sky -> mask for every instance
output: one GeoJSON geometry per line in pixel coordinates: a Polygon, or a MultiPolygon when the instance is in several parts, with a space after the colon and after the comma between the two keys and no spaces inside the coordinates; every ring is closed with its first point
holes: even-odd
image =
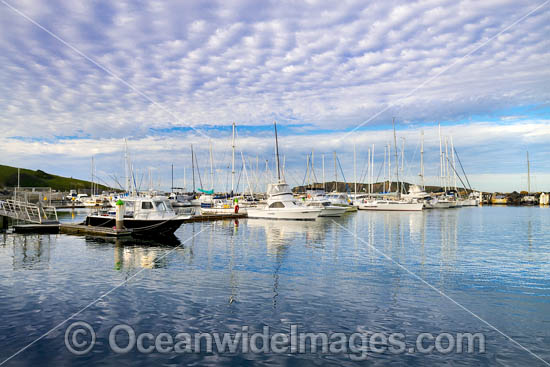
{"type": "Polygon", "coordinates": [[[28,1],[0,0],[0,164],[43,170],[60,175],[90,179],[92,155],[101,182],[116,186],[124,177],[124,139],[128,140],[128,149],[138,182],[167,190],[171,185],[171,168],[174,164],[175,185],[191,187],[191,143],[197,156],[201,179],[195,186],[211,187],[209,149],[211,145],[216,190],[230,189],[231,125],[236,123],[236,180],[242,189],[246,182],[258,189],[271,179],[275,171],[273,121],[278,124],[281,158],[285,165],[285,179],[294,186],[305,182],[307,157],[312,151],[315,177],[322,181],[322,161],[325,156],[325,179],[334,180],[334,151],[339,159],[338,178],[364,181],[368,151],[374,143],[376,180],[383,179],[384,146],[392,144],[392,175],[395,179],[394,118],[399,159],[404,145],[404,161],[402,175],[407,181],[419,183],[421,134],[424,134],[425,184],[440,183],[439,123],[443,149],[456,148],[455,166],[465,180],[458,157],[473,188],[488,191],[527,190],[527,150],[530,158],[532,191],[550,191],[550,1],[302,1],[28,1]]]}

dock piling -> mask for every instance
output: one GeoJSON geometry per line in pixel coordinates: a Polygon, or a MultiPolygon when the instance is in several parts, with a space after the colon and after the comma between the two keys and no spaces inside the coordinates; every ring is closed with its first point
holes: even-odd
{"type": "Polygon", "coordinates": [[[124,220],[125,210],[124,203],[120,198],[116,203],[116,204],[115,227],[117,231],[121,231],[125,229],[124,226],[124,220]]]}

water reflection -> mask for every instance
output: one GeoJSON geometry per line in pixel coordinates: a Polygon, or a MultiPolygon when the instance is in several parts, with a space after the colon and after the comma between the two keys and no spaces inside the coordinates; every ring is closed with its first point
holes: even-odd
{"type": "Polygon", "coordinates": [[[261,229],[265,236],[265,241],[268,254],[273,255],[278,255],[285,251],[287,247],[293,242],[298,241],[308,247],[323,249],[326,241],[327,231],[333,224],[331,220],[301,221],[290,221],[262,219],[249,219],[247,222],[247,227],[253,230],[261,229]]]}
{"type": "Polygon", "coordinates": [[[84,221],[87,215],[91,213],[91,209],[81,208],[65,208],[59,209],[57,211],[58,218],[60,222],[68,223],[79,223],[84,221]]]}
{"type": "Polygon", "coordinates": [[[113,238],[101,238],[86,236],[85,239],[87,246],[94,247],[109,245],[113,246],[114,254],[114,268],[117,270],[130,270],[138,268],[156,269],[165,268],[168,266],[170,256],[165,256],[167,251],[172,251],[176,253],[183,253],[184,249],[181,242],[177,237],[172,235],[157,239],[113,238]]]}
{"type": "MultiPolygon", "coordinates": [[[[338,249],[338,242],[342,239],[338,237],[329,240],[329,234],[332,229],[338,230],[338,226],[335,225],[333,220],[329,218],[320,218],[315,221],[293,221],[258,219],[248,219],[245,226],[249,229],[248,237],[257,243],[265,242],[266,253],[273,259],[272,280],[272,306],[275,310],[278,305],[280,291],[279,290],[281,279],[281,270],[284,266],[286,262],[294,262],[296,259],[288,259],[290,249],[293,245],[297,245],[323,253],[327,247],[333,246],[338,249]]],[[[351,219],[347,215],[338,220],[344,225],[351,219]]]]}
{"type": "Polygon", "coordinates": [[[48,269],[50,265],[51,251],[56,238],[52,239],[50,235],[10,235],[4,234],[2,245],[7,246],[11,246],[13,251],[13,257],[12,266],[14,270],[39,270],[48,269]]]}

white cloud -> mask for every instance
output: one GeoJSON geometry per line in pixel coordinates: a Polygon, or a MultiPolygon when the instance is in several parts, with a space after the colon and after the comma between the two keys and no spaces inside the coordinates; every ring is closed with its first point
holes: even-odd
{"type": "MultiPolygon", "coordinates": [[[[143,6],[129,0],[110,3],[82,3],[57,0],[46,4],[29,0],[12,4],[171,111],[170,115],[98,68],[5,6],[0,4],[0,132],[5,162],[38,162],[42,155],[65,155],[64,162],[74,158],[84,160],[93,152],[114,158],[120,140],[126,136],[164,163],[195,136],[152,136],[151,129],[183,125],[228,125],[235,120],[238,124],[262,125],[275,120],[311,131],[288,137],[286,144],[301,147],[289,151],[300,156],[320,142],[329,149],[349,153],[349,146],[334,139],[344,134],[314,134],[315,128],[335,131],[350,128],[378,113],[389,104],[395,105],[367,125],[387,125],[393,116],[411,126],[431,121],[465,121],[475,116],[501,115],[502,124],[477,122],[454,130],[455,141],[460,147],[468,147],[464,154],[472,154],[468,161],[481,161],[472,166],[479,173],[496,167],[492,163],[507,155],[512,161],[522,143],[526,147],[533,143],[541,153],[548,137],[546,122],[537,122],[541,112],[509,111],[522,106],[548,105],[550,91],[550,11],[545,6],[464,60],[460,59],[469,52],[539,4],[533,1],[397,1],[296,2],[216,1],[204,2],[156,1],[143,6]],[[412,95],[407,94],[430,78],[457,61],[454,66],[412,95]],[[52,143],[31,143],[5,137],[47,138],[52,143]],[[56,140],[56,136],[87,137],[89,140],[56,140]],[[511,152],[501,153],[503,146],[515,147],[511,152]],[[477,146],[477,154],[465,153],[477,146]]],[[[272,145],[264,136],[248,137],[250,145],[265,155],[272,145]]],[[[368,132],[373,141],[381,142],[382,130],[368,132]]],[[[419,132],[403,132],[411,142],[419,132]]]]}
{"type": "MultiPolygon", "coordinates": [[[[334,128],[351,126],[365,120],[459,58],[534,7],[535,3],[446,1],[414,2],[357,2],[310,4],[260,4],[248,1],[205,4],[199,3],[158,2],[143,9],[131,2],[117,2],[104,8],[90,4],[76,4],[61,1],[45,7],[32,2],[15,4],[25,12],[181,117],[181,122],[150,106],[150,102],[130,90],[7,8],[2,9],[2,70],[0,77],[4,111],[0,116],[2,134],[36,136],[44,130],[58,135],[69,127],[86,121],[79,129],[92,136],[104,136],[101,121],[117,119],[123,128],[115,133],[145,134],[147,124],[202,124],[239,122],[250,124],[265,122],[273,114],[284,115],[290,110],[294,120],[334,128]],[[51,100],[68,92],[71,94],[51,104],[51,100]],[[35,93],[44,86],[49,88],[49,94],[35,93]],[[22,108],[14,108],[14,100],[22,102],[22,108]]],[[[491,112],[510,104],[520,105],[540,103],[548,99],[548,89],[550,50],[548,11],[541,9],[413,95],[400,103],[399,114],[406,120],[461,118],[472,111],[491,112]]],[[[375,123],[388,118],[384,114],[375,123]]]]}
{"type": "MultiPolygon", "coordinates": [[[[538,120],[500,125],[489,121],[471,124],[445,125],[441,127],[443,137],[451,137],[472,184],[479,189],[508,191],[519,190],[525,171],[525,151],[530,150],[532,172],[538,177],[538,190],[550,190],[550,182],[544,172],[550,169],[546,157],[549,152],[547,142],[550,138],[550,120],[538,120]],[[494,177],[516,177],[511,181],[497,181],[494,177]]],[[[0,156],[12,158],[10,163],[36,169],[45,169],[55,173],[87,178],[89,163],[92,155],[96,157],[96,163],[105,172],[104,179],[114,172],[122,172],[123,140],[116,138],[88,139],[64,139],[54,142],[40,142],[0,138],[0,156]],[[66,165],[59,166],[60,161],[67,162],[66,165]]],[[[280,137],[280,150],[285,159],[289,179],[293,185],[301,184],[305,169],[306,155],[314,151],[316,156],[317,178],[321,177],[321,157],[325,154],[327,171],[326,177],[333,179],[333,152],[336,151],[348,181],[353,180],[353,143],[357,147],[359,175],[364,169],[368,149],[375,143],[376,171],[380,169],[383,159],[384,145],[393,144],[393,130],[365,130],[343,139],[344,133],[303,133],[308,129],[297,129],[298,133],[291,131],[283,132],[280,137]]],[[[190,145],[193,144],[203,176],[209,169],[208,149],[210,141],[205,137],[192,133],[161,136],[149,136],[129,141],[130,152],[136,168],[144,172],[151,166],[167,182],[170,164],[175,164],[180,173],[185,166],[190,173],[190,145]]],[[[405,170],[407,180],[415,182],[419,171],[419,159],[420,129],[424,130],[425,168],[428,183],[437,184],[439,172],[439,141],[437,124],[423,126],[411,126],[398,129],[398,139],[404,138],[406,143],[405,149],[407,166],[405,170]]],[[[254,170],[257,155],[263,170],[267,158],[273,170],[274,156],[274,144],[271,130],[261,134],[245,132],[239,134],[238,126],[237,151],[243,151],[250,165],[247,169],[254,170]]],[[[230,134],[218,134],[211,140],[214,153],[215,166],[218,171],[219,185],[226,181],[230,159],[230,134]]],[[[239,159],[236,166],[242,166],[239,159]]]]}

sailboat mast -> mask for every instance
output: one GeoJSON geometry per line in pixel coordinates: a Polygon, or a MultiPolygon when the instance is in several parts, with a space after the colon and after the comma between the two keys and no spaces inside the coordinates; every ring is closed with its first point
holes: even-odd
{"type": "Polygon", "coordinates": [[[355,195],[354,200],[356,200],[357,194],[357,180],[356,163],[356,145],[354,142],[354,189],[355,195]]]}
{"type": "Polygon", "coordinates": [[[370,155],[371,163],[370,167],[371,189],[370,188],[371,195],[374,191],[374,144],[372,144],[372,150],[370,155]]]}
{"type": "Polygon", "coordinates": [[[529,155],[527,150],[527,165],[528,181],[528,193],[532,192],[531,191],[530,178],[530,170],[529,155]]]}
{"type": "Polygon", "coordinates": [[[215,189],[214,188],[214,178],[213,161],[213,155],[212,148],[212,144],[210,141],[209,151],[210,149],[210,166],[211,190],[215,189]]]}
{"type": "Polygon", "coordinates": [[[308,187],[310,184],[310,172],[309,165],[310,157],[308,153],[306,156],[306,175],[307,179],[306,184],[308,187]]]}
{"type": "MultiPolygon", "coordinates": [[[[250,183],[250,182],[246,167],[246,163],[242,152],[241,150],[241,155],[243,166],[243,168],[247,182],[252,199],[254,196],[251,184],[250,183]]],[[[243,188],[243,196],[245,191],[243,188]]]]}
{"type": "Polygon", "coordinates": [[[255,173],[256,179],[255,187],[256,189],[256,185],[259,184],[259,156],[257,153],[256,160],[256,175],[255,173]]]}
{"type": "Polygon", "coordinates": [[[314,150],[312,150],[311,157],[311,172],[313,175],[312,184],[314,185],[312,186],[314,189],[315,185],[315,180],[314,163],[314,150]]]}
{"type": "Polygon", "coordinates": [[[449,162],[448,155],[448,139],[449,138],[445,137],[445,162],[444,160],[445,166],[445,192],[450,187],[449,176],[449,171],[448,166],[449,162]]]}
{"type": "Polygon", "coordinates": [[[399,184],[399,164],[397,148],[396,132],[395,127],[395,118],[393,118],[393,125],[394,145],[395,160],[396,166],[396,192],[400,193],[399,184]]]}
{"type": "Polygon", "coordinates": [[[93,198],[94,192],[94,158],[92,155],[91,166],[91,195],[93,198]]]}
{"type": "Polygon", "coordinates": [[[334,163],[335,181],[335,186],[334,190],[335,192],[338,191],[337,188],[337,182],[338,178],[337,169],[337,162],[336,153],[334,150],[333,154],[334,158],[334,163]]]}
{"type": "Polygon", "coordinates": [[[439,138],[440,158],[440,175],[439,179],[440,187],[443,187],[443,155],[442,146],[441,127],[439,122],[438,124],[439,138]]]}
{"type": "Polygon", "coordinates": [[[196,190],[195,183],[195,176],[194,161],[194,157],[193,146],[191,143],[191,149],[192,167],[192,180],[193,194],[194,194],[196,190]]]}
{"type": "Polygon", "coordinates": [[[453,177],[453,181],[455,191],[459,191],[457,189],[457,178],[456,167],[455,156],[453,139],[452,134],[450,138],[451,142],[451,155],[452,159],[453,177]]]}
{"type": "Polygon", "coordinates": [[[421,146],[420,169],[420,173],[422,189],[425,190],[424,175],[424,132],[425,131],[421,130],[421,146]]]}
{"type": "Polygon", "coordinates": [[[388,180],[389,178],[388,187],[388,192],[391,192],[392,188],[391,189],[392,185],[391,166],[391,144],[387,144],[387,153],[388,171],[388,180]]]}
{"type": "Polygon", "coordinates": [[[171,168],[171,189],[172,193],[174,190],[174,177],[173,172],[174,174],[173,165],[172,163],[171,168]]]}
{"type": "Polygon", "coordinates": [[[124,140],[125,146],[124,153],[124,157],[125,163],[124,161],[125,175],[125,188],[126,192],[129,192],[128,175],[128,161],[127,142],[125,138],[124,140]]]}
{"type": "Polygon", "coordinates": [[[367,163],[367,191],[370,195],[371,191],[371,180],[370,173],[371,155],[371,148],[368,148],[367,163]]]}
{"type": "Polygon", "coordinates": [[[404,181],[404,156],[405,142],[405,138],[403,137],[399,138],[402,140],[401,159],[401,192],[403,191],[404,181]]]}
{"type": "Polygon", "coordinates": [[[277,128],[275,120],[274,122],[275,137],[276,153],[276,164],[277,168],[278,182],[282,181],[281,180],[280,171],[279,152],[278,147],[278,143],[277,128]]]}
{"type": "Polygon", "coordinates": [[[323,153],[322,155],[322,174],[323,186],[323,190],[326,190],[325,177],[325,157],[323,153]]]}
{"type": "Polygon", "coordinates": [[[231,193],[232,195],[234,191],[235,171],[235,124],[233,121],[232,128],[232,170],[231,175],[232,173],[231,182],[231,193]]]}
{"type": "Polygon", "coordinates": [[[387,163],[387,145],[388,144],[384,145],[384,152],[383,171],[384,180],[383,185],[383,192],[386,192],[386,185],[387,175],[386,171],[387,163]]]}

